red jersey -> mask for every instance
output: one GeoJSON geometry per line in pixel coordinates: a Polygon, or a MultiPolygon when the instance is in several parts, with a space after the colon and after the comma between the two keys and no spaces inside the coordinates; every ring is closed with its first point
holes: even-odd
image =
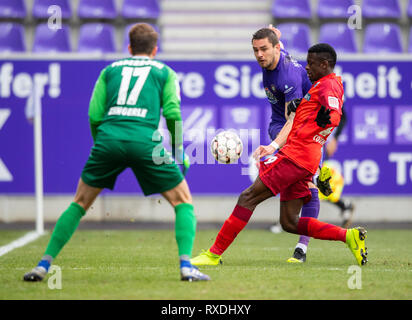
{"type": "Polygon", "coordinates": [[[343,95],[344,91],[341,78],[332,73],[320,79],[314,83],[309,91],[302,100],[296,112],[292,128],[287,139],[286,143],[280,151],[282,153],[299,165],[315,175],[321,159],[321,150],[327,139],[334,129],[339,124],[342,113],[343,95]],[[324,128],[318,126],[315,120],[322,105],[330,109],[331,123],[324,128]]]}

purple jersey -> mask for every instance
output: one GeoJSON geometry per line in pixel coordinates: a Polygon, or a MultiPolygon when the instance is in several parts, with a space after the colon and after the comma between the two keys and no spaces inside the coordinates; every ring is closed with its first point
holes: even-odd
{"type": "Polygon", "coordinates": [[[285,51],[281,50],[279,62],[274,70],[262,69],[263,73],[263,85],[267,96],[272,108],[271,122],[269,126],[269,135],[273,141],[286,122],[285,115],[285,103],[294,99],[303,98],[312,86],[312,84],[307,75],[305,68],[294,59],[285,51]]]}

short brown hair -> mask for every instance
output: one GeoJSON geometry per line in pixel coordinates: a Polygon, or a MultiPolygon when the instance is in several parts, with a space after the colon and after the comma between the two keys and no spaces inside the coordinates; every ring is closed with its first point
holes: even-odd
{"type": "Polygon", "coordinates": [[[146,23],[138,23],[131,27],[129,34],[129,41],[131,48],[132,54],[134,55],[142,53],[145,54],[151,54],[154,48],[156,47],[158,39],[158,34],[152,26],[146,23]]]}
{"type": "Polygon", "coordinates": [[[260,29],[253,34],[252,41],[253,43],[253,40],[259,40],[263,39],[268,38],[268,41],[274,46],[279,43],[279,39],[274,31],[268,28],[263,28],[261,29],[260,29]]]}

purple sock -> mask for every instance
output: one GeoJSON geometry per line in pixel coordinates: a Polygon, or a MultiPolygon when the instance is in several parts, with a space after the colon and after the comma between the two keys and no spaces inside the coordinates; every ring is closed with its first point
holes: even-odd
{"type": "MultiPolygon", "coordinates": [[[[317,219],[319,214],[320,207],[320,203],[318,195],[318,189],[314,188],[309,189],[311,190],[312,197],[310,201],[304,205],[303,205],[301,213],[301,217],[311,217],[317,219]]],[[[301,235],[299,239],[299,243],[307,246],[309,242],[310,238],[310,237],[301,235]]]]}

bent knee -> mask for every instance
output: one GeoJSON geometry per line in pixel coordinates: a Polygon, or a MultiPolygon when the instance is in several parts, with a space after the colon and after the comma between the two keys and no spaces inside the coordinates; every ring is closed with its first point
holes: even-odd
{"type": "Polygon", "coordinates": [[[238,199],[237,205],[247,208],[254,207],[253,201],[254,197],[252,192],[250,188],[248,188],[241,193],[238,199]]]}
{"type": "Polygon", "coordinates": [[[292,221],[288,219],[280,219],[280,223],[282,227],[283,230],[290,233],[297,233],[297,223],[294,222],[296,221],[292,221]]]}

